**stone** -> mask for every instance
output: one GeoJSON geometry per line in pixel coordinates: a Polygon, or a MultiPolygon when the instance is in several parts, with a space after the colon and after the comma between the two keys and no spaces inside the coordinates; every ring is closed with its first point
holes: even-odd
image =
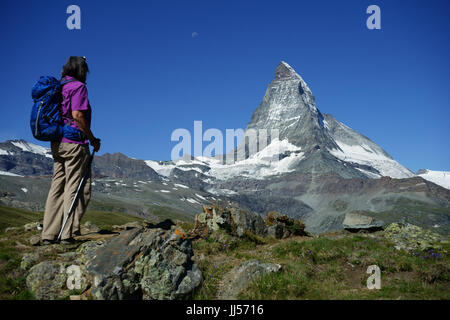
{"type": "Polygon", "coordinates": [[[39,235],[35,235],[33,236],[29,239],[29,243],[33,246],[36,246],[40,244],[40,237],[39,235]]]}
{"type": "Polygon", "coordinates": [[[33,222],[31,223],[25,224],[24,226],[24,230],[27,232],[35,230],[39,229],[38,228],[39,222],[33,222]]]}
{"type": "Polygon", "coordinates": [[[231,214],[233,223],[236,229],[236,233],[240,238],[247,230],[257,235],[263,236],[266,235],[267,231],[265,223],[261,216],[248,210],[236,209],[232,208],[231,214]]]}
{"type": "Polygon", "coordinates": [[[87,263],[86,274],[92,281],[91,293],[94,299],[133,299],[137,298],[148,299],[182,299],[187,297],[201,284],[201,274],[191,259],[193,255],[192,246],[190,240],[172,236],[172,231],[165,231],[161,229],[150,229],[136,228],[124,232],[97,250],[95,256],[87,263]]]}
{"type": "Polygon", "coordinates": [[[205,236],[214,232],[220,229],[224,229],[229,233],[237,236],[242,237],[246,231],[257,235],[264,236],[267,232],[264,221],[261,216],[251,211],[236,207],[228,207],[216,205],[212,205],[211,207],[203,206],[203,212],[195,216],[194,234],[205,236]]]}
{"type": "Polygon", "coordinates": [[[36,248],[42,256],[52,254],[52,261],[43,261],[33,266],[41,257],[37,254],[25,255],[22,262],[22,268],[29,271],[26,282],[29,290],[34,294],[37,299],[65,299],[72,293],[73,285],[77,284],[76,289],[83,299],[87,298],[104,300],[125,299],[161,299],[168,300],[189,298],[196,289],[200,286],[203,279],[201,272],[192,259],[193,253],[191,240],[186,238],[178,229],[166,230],[159,228],[146,228],[140,227],[124,231],[113,238],[87,242],[71,247],[69,251],[64,251],[56,245],[36,248]]]}
{"type": "Polygon", "coordinates": [[[234,268],[225,275],[223,280],[221,284],[223,289],[219,295],[218,299],[223,300],[234,300],[238,298],[238,294],[248,287],[249,284],[258,277],[262,276],[269,273],[275,272],[279,272],[282,267],[280,264],[268,263],[262,263],[257,260],[251,260],[245,262],[238,266],[234,268]]]}
{"type": "Polygon", "coordinates": [[[276,225],[269,226],[267,229],[267,235],[274,238],[279,239],[283,238],[284,234],[284,228],[282,224],[274,224],[276,225]]]}
{"type": "Polygon", "coordinates": [[[394,247],[398,250],[404,250],[409,251],[418,250],[422,251],[431,250],[438,250],[442,249],[442,239],[440,235],[429,230],[425,230],[418,226],[408,223],[392,223],[384,230],[384,234],[385,238],[386,238],[394,243],[394,247]]]}
{"type": "Polygon", "coordinates": [[[69,291],[66,286],[67,276],[65,265],[59,262],[53,261],[44,261],[31,268],[26,279],[27,286],[34,295],[37,300],[52,300],[61,299],[68,295],[69,291]]]}
{"type": "Polygon", "coordinates": [[[38,260],[40,256],[41,255],[37,252],[31,252],[23,255],[21,262],[20,268],[25,271],[30,269],[38,260]]]}
{"type": "Polygon", "coordinates": [[[309,236],[309,233],[305,231],[305,224],[301,221],[279,213],[274,211],[270,211],[267,216],[265,222],[267,226],[267,235],[278,239],[287,238],[294,235],[299,236],[309,236]]]}
{"type": "Polygon", "coordinates": [[[384,221],[377,220],[372,217],[367,216],[357,213],[346,213],[343,223],[343,228],[350,231],[354,231],[365,230],[372,231],[381,230],[384,224],[384,221]]]}

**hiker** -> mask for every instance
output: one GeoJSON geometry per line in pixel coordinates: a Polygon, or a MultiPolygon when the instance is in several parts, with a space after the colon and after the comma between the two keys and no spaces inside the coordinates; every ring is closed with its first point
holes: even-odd
{"type": "MultiPolygon", "coordinates": [[[[85,57],[71,56],[63,67],[61,75],[62,81],[73,80],[62,87],[62,116],[64,123],[80,130],[84,135],[86,139],[81,141],[75,141],[63,137],[57,141],[51,141],[51,149],[54,162],[52,180],[46,203],[43,223],[42,244],[48,244],[55,243],[62,226],[63,220],[68,211],[75,193],[84,173],[90,157],[89,142],[93,147],[96,153],[100,148],[100,139],[95,138],[90,128],[91,122],[91,107],[89,103],[86,85],[86,77],[89,70],[85,57]]],[[[80,235],[80,222],[90,200],[91,188],[91,176],[90,169],[84,186],[79,195],[73,212],[67,222],[61,236],[61,243],[69,244],[74,242],[73,236],[80,235]]]]}

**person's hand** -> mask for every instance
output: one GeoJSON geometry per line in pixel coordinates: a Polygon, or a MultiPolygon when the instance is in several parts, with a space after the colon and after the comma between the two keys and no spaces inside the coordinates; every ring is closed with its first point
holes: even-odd
{"type": "Polygon", "coordinates": [[[90,142],[91,146],[93,146],[95,152],[98,152],[100,148],[101,144],[101,140],[97,138],[95,138],[91,141],[90,142]]]}

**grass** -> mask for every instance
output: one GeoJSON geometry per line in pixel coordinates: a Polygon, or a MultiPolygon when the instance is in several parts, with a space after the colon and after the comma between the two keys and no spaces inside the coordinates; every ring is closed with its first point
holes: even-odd
{"type": "MultiPolygon", "coordinates": [[[[331,239],[323,237],[302,242],[290,241],[276,246],[273,251],[278,261],[284,262],[285,268],[279,273],[266,275],[258,279],[240,296],[244,299],[450,299],[450,275],[449,258],[446,253],[441,252],[441,258],[435,258],[436,251],[417,254],[394,250],[392,244],[380,237],[373,238],[365,236],[350,235],[340,239],[331,239]],[[366,284],[369,275],[366,271],[369,265],[376,265],[380,267],[382,286],[380,290],[368,290],[366,284]]],[[[445,250],[450,249],[447,243],[445,250]]]]}
{"type": "MultiPolygon", "coordinates": [[[[32,212],[27,210],[12,208],[4,206],[0,206],[0,230],[3,231],[9,227],[21,227],[26,223],[42,221],[43,217],[43,212],[32,212]]],[[[142,218],[118,212],[109,212],[97,210],[88,210],[82,219],[82,223],[89,221],[101,228],[107,228],[113,225],[119,225],[136,221],[142,221],[142,218]]]]}
{"type": "MultiPolygon", "coordinates": [[[[241,239],[231,236],[221,229],[208,237],[193,241],[194,258],[203,274],[204,280],[202,286],[194,295],[193,299],[217,299],[222,289],[224,276],[233,268],[250,259],[282,264],[281,271],[260,277],[251,283],[249,287],[239,295],[240,299],[427,299],[450,299],[450,266],[448,253],[450,249],[450,244],[444,242],[442,251],[414,252],[399,251],[394,249],[394,245],[383,237],[383,232],[368,234],[356,234],[344,232],[333,233],[317,237],[295,237],[279,240],[263,238],[247,232],[241,239]],[[369,265],[378,265],[381,270],[381,290],[367,290],[366,283],[369,276],[366,272],[369,265]]],[[[42,214],[0,206],[0,224],[3,229],[7,227],[19,227],[19,229],[5,233],[0,233],[0,299],[33,299],[32,294],[26,289],[25,278],[26,274],[19,268],[22,255],[35,249],[26,246],[31,235],[39,234],[37,230],[23,232],[23,224],[42,220],[42,214]]],[[[122,213],[88,210],[82,222],[90,221],[101,228],[105,228],[143,219],[122,213]]],[[[193,228],[192,222],[180,221],[179,225],[186,231],[193,228]]],[[[51,255],[44,258],[51,259],[51,255]]]]}
{"type": "Polygon", "coordinates": [[[246,238],[236,245],[232,237],[219,234],[194,242],[195,256],[205,278],[203,286],[194,298],[199,299],[216,299],[221,289],[221,282],[226,274],[234,267],[249,259],[257,259],[262,262],[280,263],[282,268],[281,272],[268,274],[253,281],[248,288],[237,297],[241,299],[271,299],[336,299],[340,300],[355,299],[450,299],[450,267],[447,253],[450,249],[449,244],[444,244],[444,249],[440,252],[409,252],[395,250],[393,244],[384,239],[382,231],[372,235],[341,232],[313,238],[299,237],[282,240],[246,238]],[[367,290],[367,280],[370,275],[365,272],[370,265],[380,266],[382,286],[380,290],[367,290]]]}
{"type": "Polygon", "coordinates": [[[14,227],[23,226],[24,224],[37,221],[42,220],[44,214],[29,211],[21,209],[12,208],[4,206],[0,206],[0,232],[9,227],[14,227]]]}
{"type": "Polygon", "coordinates": [[[32,293],[26,289],[25,276],[24,272],[19,269],[21,258],[20,251],[13,247],[14,241],[0,241],[0,299],[25,300],[32,299],[33,297],[32,293]]]}
{"type": "Polygon", "coordinates": [[[153,215],[157,216],[159,218],[163,219],[167,219],[178,220],[186,222],[192,222],[193,218],[188,216],[186,213],[180,212],[177,211],[171,208],[166,207],[162,206],[152,205],[147,207],[149,208],[148,212],[153,215]]]}

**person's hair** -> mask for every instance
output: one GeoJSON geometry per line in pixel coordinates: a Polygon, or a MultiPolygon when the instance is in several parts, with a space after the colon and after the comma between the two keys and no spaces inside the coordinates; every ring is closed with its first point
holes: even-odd
{"type": "Polygon", "coordinates": [[[86,82],[87,72],[88,74],[89,70],[85,57],[75,56],[70,56],[63,67],[62,70],[61,74],[61,78],[65,77],[66,76],[70,76],[84,83],[86,82]]]}

